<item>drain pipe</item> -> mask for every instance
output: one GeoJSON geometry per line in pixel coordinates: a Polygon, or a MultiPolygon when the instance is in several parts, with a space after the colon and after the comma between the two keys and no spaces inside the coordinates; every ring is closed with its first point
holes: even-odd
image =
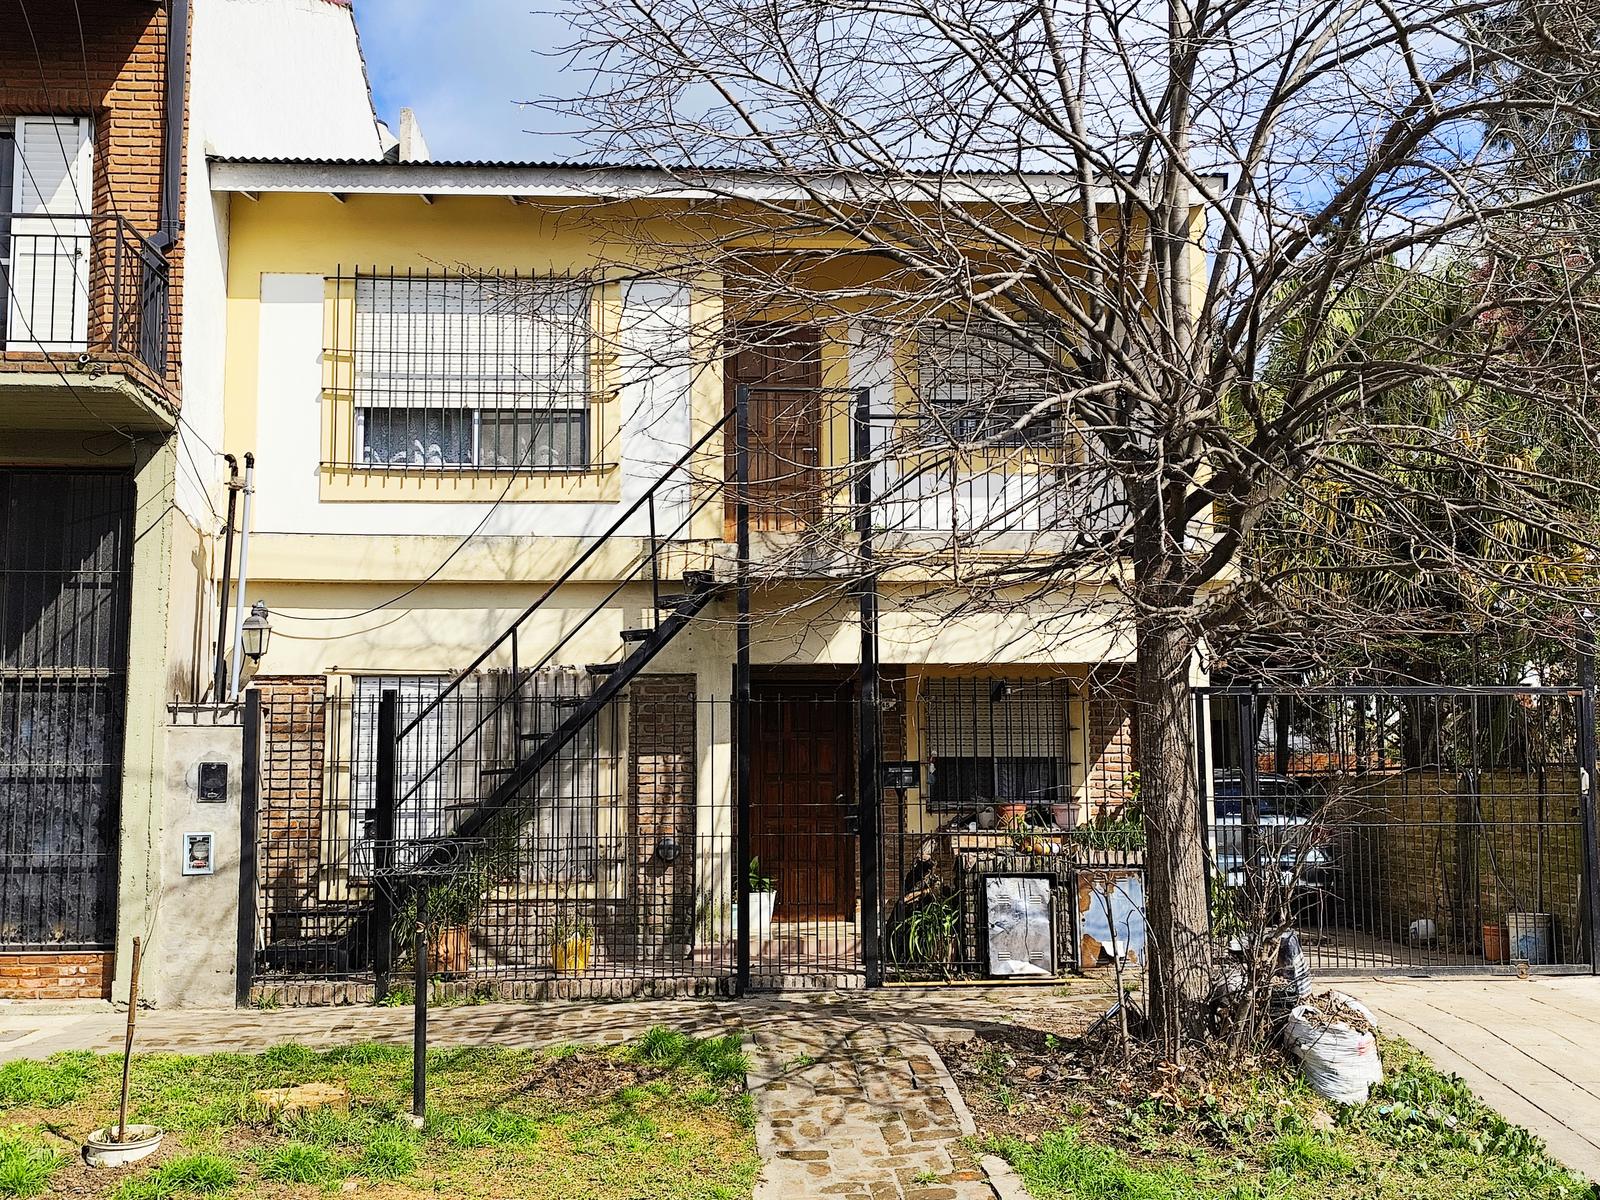
{"type": "Polygon", "coordinates": [[[227,617],[230,595],[236,508],[239,485],[238,461],[232,454],[225,454],[224,458],[229,468],[227,517],[225,531],[225,549],[219,589],[218,622],[216,627],[214,669],[211,695],[214,704],[221,704],[224,699],[224,689],[227,683],[226,656],[227,617]]]}
{"type": "Polygon", "coordinates": [[[239,691],[243,652],[242,633],[246,601],[248,547],[250,538],[254,467],[254,454],[247,452],[244,456],[245,466],[243,488],[244,497],[240,538],[240,555],[235,608],[235,615],[229,699],[236,699],[239,691]]]}

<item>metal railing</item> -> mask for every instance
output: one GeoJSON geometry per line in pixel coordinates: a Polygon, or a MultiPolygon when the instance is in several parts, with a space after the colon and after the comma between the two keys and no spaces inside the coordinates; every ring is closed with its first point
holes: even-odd
{"type": "Polygon", "coordinates": [[[168,363],[169,317],[169,277],[167,261],[160,251],[119,214],[0,214],[0,342],[8,354],[123,356],[140,362],[158,377],[165,377],[168,363]]]}

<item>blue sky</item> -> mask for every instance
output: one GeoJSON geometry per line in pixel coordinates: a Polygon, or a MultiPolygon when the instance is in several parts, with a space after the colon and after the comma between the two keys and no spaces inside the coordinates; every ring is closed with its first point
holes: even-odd
{"type": "Polygon", "coordinates": [[[568,157],[582,152],[572,139],[553,132],[554,118],[544,111],[519,107],[516,102],[560,92],[564,79],[549,52],[569,40],[569,32],[560,17],[530,11],[535,6],[550,7],[546,0],[354,0],[357,22],[379,112],[397,133],[399,108],[414,108],[434,158],[462,159],[485,158],[532,159],[568,157]]]}

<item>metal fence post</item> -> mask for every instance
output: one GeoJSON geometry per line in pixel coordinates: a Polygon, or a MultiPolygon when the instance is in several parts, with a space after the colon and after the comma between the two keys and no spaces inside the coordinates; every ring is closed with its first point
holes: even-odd
{"type": "Polygon", "coordinates": [[[1581,689],[1578,699],[1578,746],[1580,758],[1580,810],[1584,847],[1583,852],[1582,909],[1587,927],[1587,946],[1591,974],[1600,973],[1600,925],[1597,921],[1597,872],[1600,868],[1600,835],[1597,831],[1595,804],[1596,744],[1596,674],[1594,613],[1586,609],[1579,615],[1579,680],[1581,689]]]}
{"type": "Polygon", "coordinates": [[[240,771],[239,888],[236,954],[236,1000],[241,1007],[249,1003],[255,969],[257,931],[258,843],[259,804],[260,692],[253,687],[245,692],[242,738],[242,759],[240,771]]]}
{"type": "Polygon", "coordinates": [[[880,725],[880,676],[878,656],[878,583],[873,540],[873,507],[870,389],[859,389],[854,408],[855,508],[860,563],[856,588],[859,600],[861,651],[858,709],[858,792],[862,894],[861,937],[865,983],[868,988],[881,985],[882,969],[879,950],[879,821],[882,804],[880,725]]]}
{"type": "Polygon", "coordinates": [[[748,404],[750,388],[745,384],[735,388],[735,481],[737,558],[737,587],[736,660],[734,674],[735,798],[735,828],[736,962],[735,993],[742,996],[749,989],[751,970],[749,938],[751,928],[749,878],[751,846],[751,645],[748,404]]]}
{"type": "MultiPolygon", "coordinates": [[[[398,727],[398,691],[386,688],[381,692],[376,727],[374,807],[371,811],[371,838],[373,842],[373,871],[381,877],[391,867],[395,836],[397,731],[398,727]]],[[[394,904],[388,888],[378,887],[374,895],[371,947],[377,997],[381,1000],[388,994],[393,961],[393,942],[394,904]]]]}

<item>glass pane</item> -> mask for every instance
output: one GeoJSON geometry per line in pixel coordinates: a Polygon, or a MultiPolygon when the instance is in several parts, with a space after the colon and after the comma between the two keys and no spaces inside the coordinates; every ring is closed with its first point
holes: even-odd
{"type": "Polygon", "coordinates": [[[587,411],[580,409],[558,409],[546,411],[485,410],[479,418],[479,462],[486,467],[553,469],[587,466],[587,411]]]}
{"type": "Polygon", "coordinates": [[[471,464],[472,414],[470,410],[429,408],[402,408],[368,407],[359,410],[359,426],[361,433],[361,461],[366,464],[418,467],[434,467],[471,464]]]}

